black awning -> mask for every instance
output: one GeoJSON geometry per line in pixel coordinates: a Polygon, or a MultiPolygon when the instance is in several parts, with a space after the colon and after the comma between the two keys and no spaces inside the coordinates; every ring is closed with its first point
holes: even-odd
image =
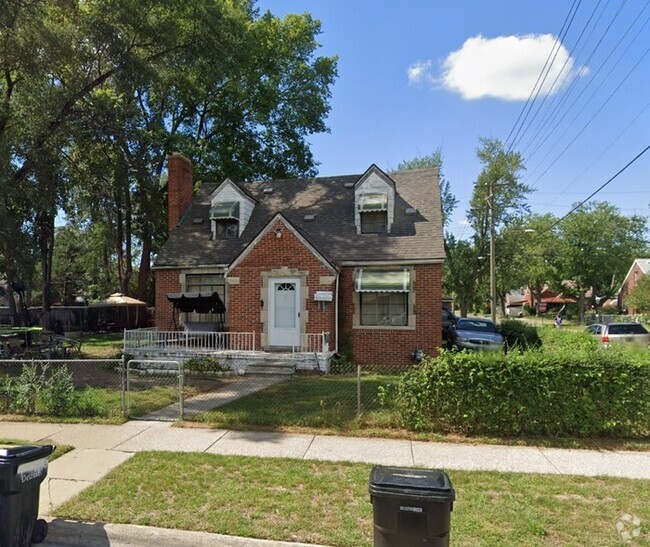
{"type": "Polygon", "coordinates": [[[173,305],[177,309],[182,312],[187,313],[193,312],[200,313],[216,313],[220,314],[225,313],[226,309],[224,304],[217,292],[207,293],[185,292],[187,293],[166,293],[167,298],[173,305]]]}

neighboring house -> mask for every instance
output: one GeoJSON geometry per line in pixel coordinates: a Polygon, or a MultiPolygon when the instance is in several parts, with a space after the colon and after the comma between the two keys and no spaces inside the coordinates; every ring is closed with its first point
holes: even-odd
{"type": "MultiPolygon", "coordinates": [[[[539,303],[539,313],[556,312],[560,312],[567,304],[576,304],[576,299],[564,295],[560,292],[552,290],[548,285],[543,285],[541,296],[539,303]]],[[[537,304],[536,298],[530,288],[526,288],[521,295],[514,292],[510,294],[506,304],[506,313],[510,316],[514,316],[523,311],[524,306],[534,309],[537,304]]],[[[563,281],[563,285],[571,285],[572,281],[563,281]]]]}
{"type": "Polygon", "coordinates": [[[155,260],[156,288],[155,325],[162,330],[174,330],[191,321],[223,323],[228,332],[254,333],[256,350],[271,351],[301,346],[303,335],[328,333],[328,348],[333,351],[351,347],[355,363],[386,365],[410,364],[417,349],[433,355],[441,343],[442,269],[444,254],[438,169],[430,169],[385,173],[374,165],[361,175],[240,183],[227,179],[219,184],[204,184],[193,198],[192,164],[180,154],[171,154],[168,167],[169,238],[155,260]],[[216,293],[225,307],[199,310],[181,313],[171,302],[216,293]]]}
{"type": "Polygon", "coordinates": [[[632,307],[627,305],[626,299],[635,287],[642,277],[650,273],[650,258],[639,258],[634,261],[623,282],[618,294],[618,306],[628,314],[635,314],[636,310],[632,307]]]}

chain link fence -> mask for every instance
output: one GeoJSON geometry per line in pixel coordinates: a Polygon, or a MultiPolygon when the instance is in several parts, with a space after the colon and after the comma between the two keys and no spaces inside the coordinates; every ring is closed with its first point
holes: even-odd
{"type": "Polygon", "coordinates": [[[300,371],[287,375],[266,374],[226,375],[216,376],[203,380],[214,384],[208,392],[195,396],[187,396],[187,390],[184,400],[184,417],[188,420],[209,423],[212,427],[242,429],[249,427],[274,429],[311,428],[331,428],[341,431],[363,428],[387,428],[399,426],[399,419],[393,410],[392,403],[397,384],[408,367],[372,367],[347,365],[344,370],[334,370],[328,374],[300,371]]]}
{"type": "Polygon", "coordinates": [[[28,360],[0,360],[0,411],[4,414],[119,423],[126,418],[154,420],[172,420],[184,419],[208,423],[215,427],[244,429],[248,427],[273,429],[306,427],[314,428],[383,427],[396,423],[397,419],[391,409],[391,398],[400,377],[409,367],[382,368],[355,366],[333,367],[330,373],[296,371],[289,366],[263,372],[245,374],[215,365],[201,366],[180,360],[69,359],[63,360],[32,359],[28,360]]]}
{"type": "Polygon", "coordinates": [[[124,412],[124,368],[122,359],[87,360],[83,359],[14,359],[0,361],[0,411],[6,415],[45,416],[66,419],[95,419],[108,422],[121,420],[124,412]]]}

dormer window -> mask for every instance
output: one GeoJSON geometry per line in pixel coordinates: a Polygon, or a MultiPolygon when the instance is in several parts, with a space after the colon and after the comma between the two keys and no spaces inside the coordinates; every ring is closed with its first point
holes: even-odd
{"type": "Polygon", "coordinates": [[[210,217],[213,223],[213,232],[215,239],[235,239],[239,237],[239,227],[240,205],[238,201],[216,202],[212,207],[210,213],[210,217]]]}
{"type": "Polygon", "coordinates": [[[360,217],[361,227],[361,233],[386,233],[388,224],[388,195],[384,193],[373,193],[371,194],[364,194],[360,195],[357,204],[360,217]]]}

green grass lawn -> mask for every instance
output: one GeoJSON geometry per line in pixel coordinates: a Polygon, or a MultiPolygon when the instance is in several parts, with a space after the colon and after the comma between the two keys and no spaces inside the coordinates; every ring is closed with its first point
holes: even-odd
{"type": "MultiPolygon", "coordinates": [[[[365,464],[218,456],[206,454],[158,453],[138,453],[102,480],[56,511],[58,517],[77,520],[135,524],[211,532],[231,535],[340,546],[371,546],[373,537],[372,505],[369,501],[368,482],[371,466],[365,464]]],[[[451,544],[457,546],[504,546],[625,545],[617,529],[617,523],[625,513],[641,519],[641,535],[633,541],[633,545],[650,545],[650,481],[533,474],[448,471],[457,495],[451,519],[451,544]]]]}
{"type": "Polygon", "coordinates": [[[357,415],[357,377],[348,375],[308,376],[298,376],[237,400],[228,405],[186,418],[192,421],[203,422],[213,427],[221,428],[296,431],[319,431],[323,433],[338,433],[383,436],[392,436],[390,432],[400,428],[391,409],[383,407],[379,404],[378,393],[380,386],[395,385],[399,379],[399,375],[363,374],[361,384],[361,413],[357,415]]]}
{"type": "Polygon", "coordinates": [[[337,434],[354,436],[409,439],[428,441],[470,442],[575,448],[650,450],[650,440],[564,438],[546,437],[522,437],[510,438],[481,436],[468,438],[459,436],[409,431],[400,425],[396,414],[390,405],[383,406],[380,402],[379,389],[396,385],[399,380],[398,374],[363,374],[361,378],[361,413],[357,415],[357,376],[343,375],[311,376],[297,377],[239,399],[230,404],[202,413],[185,417],[189,425],[201,425],[213,428],[244,430],[263,430],[298,433],[337,434]]]}
{"type": "Polygon", "coordinates": [[[114,333],[84,333],[82,340],[81,350],[84,358],[89,359],[96,359],[119,358],[122,352],[124,336],[122,332],[116,332],[114,333]]]}

